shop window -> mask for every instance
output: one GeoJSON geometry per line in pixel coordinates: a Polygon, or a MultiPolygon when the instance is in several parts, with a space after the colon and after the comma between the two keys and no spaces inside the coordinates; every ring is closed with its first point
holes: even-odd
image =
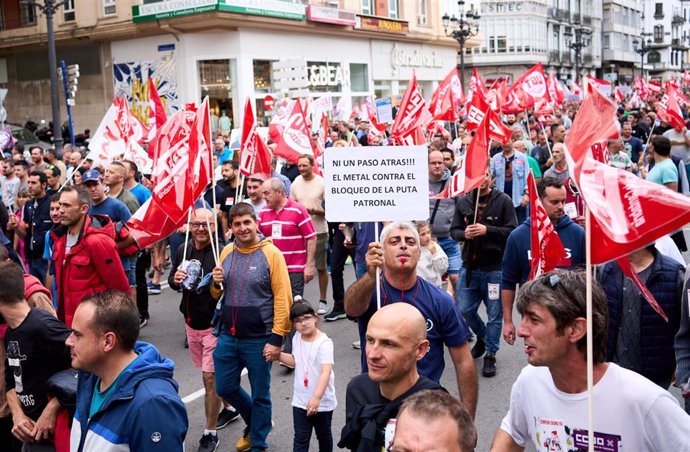
{"type": "Polygon", "coordinates": [[[116,0],[103,0],[104,15],[107,16],[116,14],[116,0]]]}
{"type": "Polygon", "coordinates": [[[315,62],[307,61],[307,72],[309,84],[309,90],[317,92],[341,92],[344,84],[350,81],[349,67],[336,62],[315,62]]]}
{"type": "Polygon", "coordinates": [[[373,1],[374,0],[361,0],[361,13],[364,15],[372,15],[374,14],[373,1]]]}
{"type": "Polygon", "coordinates": [[[64,9],[63,11],[64,15],[64,21],[66,22],[75,21],[75,0],[67,0],[64,4],[64,9]]]}
{"type": "Polygon", "coordinates": [[[365,92],[369,91],[368,84],[369,79],[368,74],[368,64],[350,63],[350,77],[351,91],[356,92],[365,92]]]}
{"type": "Polygon", "coordinates": [[[263,92],[267,93],[271,91],[272,86],[271,79],[271,61],[267,60],[253,60],[254,90],[258,92],[263,92]]]}
{"type": "Polygon", "coordinates": [[[218,130],[225,132],[229,132],[233,126],[232,82],[231,73],[231,65],[234,61],[226,59],[208,60],[197,61],[200,91],[200,98],[209,97],[209,105],[211,110],[212,120],[212,129],[218,123],[218,130]]]}

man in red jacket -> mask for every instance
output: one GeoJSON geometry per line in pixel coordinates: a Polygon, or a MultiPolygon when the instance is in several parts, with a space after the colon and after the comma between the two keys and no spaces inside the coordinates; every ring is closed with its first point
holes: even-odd
{"type": "Polygon", "coordinates": [[[112,289],[129,293],[129,284],[117,252],[115,241],[115,228],[109,217],[98,215],[88,216],[91,200],[90,195],[83,188],[64,187],[60,199],[61,226],[55,229],[51,233],[55,247],[52,258],[56,264],[56,273],[58,300],[58,317],[71,327],[73,317],[78,305],[86,296],[112,289]]]}

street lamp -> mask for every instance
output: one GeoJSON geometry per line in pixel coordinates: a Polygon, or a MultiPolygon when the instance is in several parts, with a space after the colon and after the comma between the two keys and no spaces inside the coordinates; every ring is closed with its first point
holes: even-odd
{"type": "Polygon", "coordinates": [[[56,153],[60,153],[63,141],[61,128],[59,99],[57,77],[57,67],[53,18],[57,10],[61,7],[66,5],[70,0],[45,0],[41,3],[34,0],[21,0],[22,4],[32,7],[36,7],[40,9],[46,17],[47,27],[48,55],[49,60],[48,65],[50,78],[51,98],[51,102],[53,129],[53,142],[56,153]]]}
{"type": "Polygon", "coordinates": [[[477,35],[479,31],[478,23],[480,16],[478,12],[465,14],[465,0],[459,0],[458,3],[459,8],[458,17],[454,15],[451,18],[447,13],[442,16],[442,21],[445,35],[456,40],[460,46],[460,64],[459,68],[462,86],[465,87],[464,70],[465,70],[464,59],[465,52],[464,51],[465,45],[468,39],[477,35]]]}
{"type": "Polygon", "coordinates": [[[639,41],[637,38],[632,41],[633,46],[635,46],[633,50],[641,56],[641,62],[640,73],[643,79],[644,77],[644,56],[652,50],[651,45],[652,42],[650,38],[645,42],[644,38],[642,35],[639,41]]]}
{"type": "Polygon", "coordinates": [[[574,24],[573,32],[569,31],[565,32],[564,36],[566,40],[566,46],[573,50],[575,53],[575,82],[579,82],[580,68],[580,61],[582,49],[589,46],[589,37],[593,31],[580,27],[578,23],[574,24]]]}

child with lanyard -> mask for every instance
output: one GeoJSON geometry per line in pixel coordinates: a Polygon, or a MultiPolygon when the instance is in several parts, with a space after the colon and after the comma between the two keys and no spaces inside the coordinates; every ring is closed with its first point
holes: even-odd
{"type": "Polygon", "coordinates": [[[293,339],[292,354],[281,352],[280,362],[295,368],[293,396],[292,400],[294,432],[293,452],[308,452],[312,429],[315,430],[320,452],[330,452],[334,449],[331,430],[332,416],[337,404],[334,386],[334,349],[332,340],[324,333],[318,329],[318,317],[309,303],[297,296],[290,312],[290,318],[297,331],[293,339]]]}

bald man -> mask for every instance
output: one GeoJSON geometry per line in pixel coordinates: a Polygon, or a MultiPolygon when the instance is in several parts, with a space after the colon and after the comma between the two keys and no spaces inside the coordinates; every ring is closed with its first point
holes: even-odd
{"type": "Polygon", "coordinates": [[[354,377],[348,385],[346,395],[346,424],[342,431],[338,447],[362,452],[371,451],[379,451],[391,445],[395,431],[395,420],[400,406],[405,399],[416,392],[426,389],[446,391],[443,387],[426,377],[420,375],[417,370],[417,362],[424,357],[429,348],[429,342],[426,337],[426,321],[418,309],[408,303],[394,303],[383,307],[374,314],[369,321],[366,333],[366,356],[368,372],[354,377]]]}

